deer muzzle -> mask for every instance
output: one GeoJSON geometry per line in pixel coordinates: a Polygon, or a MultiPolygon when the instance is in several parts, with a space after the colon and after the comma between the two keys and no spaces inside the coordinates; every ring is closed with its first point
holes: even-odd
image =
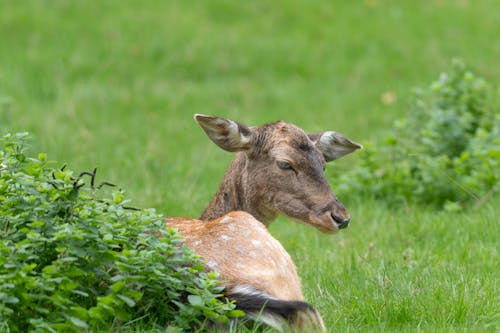
{"type": "Polygon", "coordinates": [[[332,213],[331,215],[338,229],[343,229],[347,228],[350,221],[350,218],[347,214],[347,217],[345,217],[332,213]]]}
{"type": "Polygon", "coordinates": [[[350,215],[342,203],[341,203],[335,196],[331,202],[325,207],[323,211],[324,213],[323,217],[327,219],[332,228],[338,230],[344,229],[348,227],[350,220],[350,215]]]}

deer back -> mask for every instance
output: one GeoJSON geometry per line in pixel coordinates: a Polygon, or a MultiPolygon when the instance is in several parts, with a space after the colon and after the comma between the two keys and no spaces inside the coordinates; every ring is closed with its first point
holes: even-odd
{"type": "Polygon", "coordinates": [[[218,272],[227,290],[232,291],[247,289],[257,290],[277,299],[303,301],[299,280],[294,263],[289,255],[277,239],[271,236],[266,227],[247,212],[238,211],[229,213],[220,218],[210,221],[182,218],[167,218],[167,226],[176,228],[183,237],[186,245],[196,253],[201,256],[209,270],[218,272]]]}

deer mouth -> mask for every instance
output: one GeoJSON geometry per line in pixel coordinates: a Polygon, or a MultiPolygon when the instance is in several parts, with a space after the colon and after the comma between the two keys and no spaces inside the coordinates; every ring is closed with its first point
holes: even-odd
{"type": "Polygon", "coordinates": [[[325,213],[321,215],[313,215],[309,217],[307,224],[311,225],[320,231],[324,233],[331,234],[335,233],[342,229],[346,228],[348,224],[348,221],[339,223],[334,217],[334,215],[330,213],[325,213]]]}

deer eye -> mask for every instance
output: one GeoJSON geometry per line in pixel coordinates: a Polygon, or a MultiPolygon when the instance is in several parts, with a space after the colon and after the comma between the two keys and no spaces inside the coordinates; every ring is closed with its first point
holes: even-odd
{"type": "Polygon", "coordinates": [[[285,170],[293,170],[293,168],[289,162],[283,161],[277,161],[277,164],[280,169],[285,170]]]}

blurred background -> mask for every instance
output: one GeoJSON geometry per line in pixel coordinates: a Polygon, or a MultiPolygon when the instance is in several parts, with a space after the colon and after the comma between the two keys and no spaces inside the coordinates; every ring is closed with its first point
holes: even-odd
{"type": "MultiPolygon", "coordinates": [[[[199,216],[215,191],[233,155],[216,148],[192,119],[195,113],[225,116],[250,126],[282,119],[309,131],[336,130],[364,145],[383,137],[397,119],[405,118],[414,86],[427,87],[450,65],[452,58],[459,58],[486,80],[497,85],[500,78],[500,4],[498,0],[391,0],[328,1],[316,0],[236,1],[222,0],[200,1],[121,1],[0,0],[0,133],[29,131],[33,137],[33,152],[45,151],[49,158],[78,172],[98,168],[98,181],[110,181],[124,188],[136,207],[153,207],[166,216],[199,216]]],[[[320,308],[328,324],[346,332],[355,322],[357,327],[401,330],[418,327],[434,314],[436,326],[425,326],[431,331],[454,327],[474,327],[494,331],[499,321],[498,270],[493,263],[498,259],[497,210],[491,207],[484,213],[447,215],[413,206],[402,211],[380,208],[379,202],[344,201],[354,219],[347,233],[331,238],[310,229],[282,219],[271,229],[295,258],[309,299],[320,308]],[[426,296],[417,308],[412,307],[418,294],[426,296]],[[435,274],[442,274],[442,282],[432,286],[435,274]],[[455,228],[482,222],[481,228],[455,228]],[[429,230],[418,221],[427,219],[429,230]],[[472,248],[481,253],[468,254],[472,248]]],[[[358,164],[359,154],[354,154],[329,166],[328,177],[358,164]]]]}
{"type": "Polygon", "coordinates": [[[2,132],[30,131],[36,140],[36,148],[47,152],[51,159],[68,162],[76,171],[98,167],[101,178],[119,183],[139,205],[156,207],[171,215],[197,215],[215,189],[231,156],[211,144],[191,118],[194,113],[227,116],[250,126],[281,119],[294,123],[308,131],[331,129],[341,132],[360,142],[371,140],[405,114],[412,87],[430,84],[448,66],[452,58],[459,57],[489,81],[498,81],[500,74],[499,2],[495,1],[440,0],[423,2],[370,0],[358,1],[258,1],[245,3],[230,1],[110,1],[96,2],[78,1],[4,0],[0,4],[0,128],[2,132]]]}

